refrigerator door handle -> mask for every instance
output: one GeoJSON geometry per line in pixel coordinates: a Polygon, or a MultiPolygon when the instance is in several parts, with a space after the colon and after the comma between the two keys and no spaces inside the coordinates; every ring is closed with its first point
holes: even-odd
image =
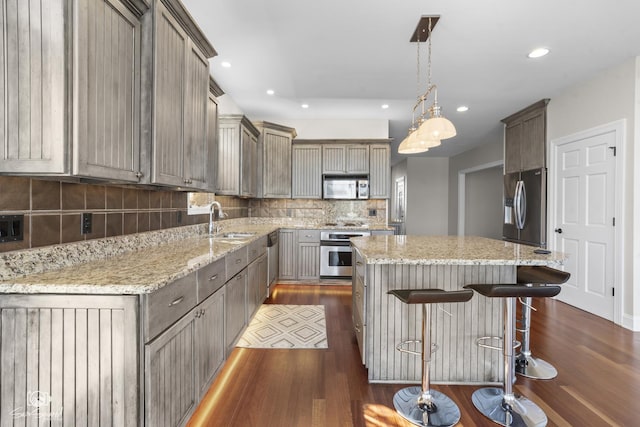
{"type": "Polygon", "coordinates": [[[521,186],[520,193],[521,191],[520,201],[521,205],[520,210],[520,224],[521,224],[520,228],[523,229],[525,226],[526,218],[527,204],[527,200],[526,189],[524,181],[519,181],[521,182],[521,186]]]}
{"type": "Polygon", "coordinates": [[[523,215],[523,181],[517,181],[515,190],[514,199],[515,216],[516,224],[516,228],[521,230],[524,226],[523,215]]]}

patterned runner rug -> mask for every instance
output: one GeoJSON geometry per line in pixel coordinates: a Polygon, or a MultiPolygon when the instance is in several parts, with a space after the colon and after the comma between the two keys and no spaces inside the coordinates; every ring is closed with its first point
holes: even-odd
{"type": "Polygon", "coordinates": [[[237,347],[256,348],[293,349],[319,349],[328,348],[324,305],[299,305],[263,304],[261,306],[238,343],[237,347]]]}

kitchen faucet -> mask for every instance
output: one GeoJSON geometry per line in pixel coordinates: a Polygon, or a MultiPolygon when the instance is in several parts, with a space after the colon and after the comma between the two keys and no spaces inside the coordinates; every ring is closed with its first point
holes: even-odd
{"type": "Polygon", "coordinates": [[[215,226],[214,225],[214,216],[213,214],[216,207],[218,208],[218,217],[219,219],[224,218],[225,214],[223,212],[221,205],[218,201],[213,201],[209,206],[209,235],[212,236],[214,235],[214,230],[217,231],[215,226]]]}

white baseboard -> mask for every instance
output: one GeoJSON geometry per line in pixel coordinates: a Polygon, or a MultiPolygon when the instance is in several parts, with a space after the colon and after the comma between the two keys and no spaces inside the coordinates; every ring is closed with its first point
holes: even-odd
{"type": "Polygon", "coordinates": [[[622,323],[621,327],[622,326],[627,329],[631,330],[635,332],[640,331],[640,316],[633,316],[625,314],[623,314],[622,323]]]}

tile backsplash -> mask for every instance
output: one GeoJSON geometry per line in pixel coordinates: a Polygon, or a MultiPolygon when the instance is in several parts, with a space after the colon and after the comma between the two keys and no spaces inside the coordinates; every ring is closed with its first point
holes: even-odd
{"type": "MultiPolygon", "coordinates": [[[[0,252],[4,252],[136,233],[208,222],[208,215],[187,215],[187,192],[119,186],[115,185],[79,183],[23,177],[0,176],[0,215],[24,215],[23,240],[0,243],[0,252]],[[82,213],[92,213],[92,233],[81,234],[82,213]]],[[[294,218],[319,223],[342,222],[356,222],[374,224],[385,224],[387,216],[387,200],[339,201],[296,199],[247,199],[230,196],[214,196],[220,202],[228,219],[249,217],[294,218]]],[[[210,194],[202,197],[214,197],[210,194]]]]}

